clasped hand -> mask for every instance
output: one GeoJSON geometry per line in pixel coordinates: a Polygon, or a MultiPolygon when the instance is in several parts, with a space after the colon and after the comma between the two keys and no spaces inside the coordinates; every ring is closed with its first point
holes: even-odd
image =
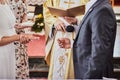
{"type": "Polygon", "coordinates": [[[20,43],[25,44],[32,40],[37,40],[41,37],[37,34],[21,34],[20,33],[19,38],[20,43]]]}
{"type": "MultiPolygon", "coordinates": [[[[36,34],[29,34],[21,33],[19,36],[19,42],[23,44],[25,44],[32,40],[39,39],[40,37],[40,35],[36,34]]],[[[15,24],[15,28],[20,29],[28,28],[30,26],[22,26],[21,24],[17,23],[15,24]]]]}

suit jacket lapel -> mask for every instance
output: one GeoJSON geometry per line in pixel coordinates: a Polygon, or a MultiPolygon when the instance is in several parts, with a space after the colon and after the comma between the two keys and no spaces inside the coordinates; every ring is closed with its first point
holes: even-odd
{"type": "Polygon", "coordinates": [[[79,26],[79,29],[76,35],[75,41],[73,42],[75,42],[77,38],[79,33],[82,26],[82,25],[86,19],[89,14],[90,14],[93,9],[94,8],[90,8],[85,15],[82,20],[79,26]]]}

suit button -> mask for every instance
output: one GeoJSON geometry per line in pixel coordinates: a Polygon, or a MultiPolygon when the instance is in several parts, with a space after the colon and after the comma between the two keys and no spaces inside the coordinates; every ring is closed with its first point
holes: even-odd
{"type": "Polygon", "coordinates": [[[77,44],[74,44],[73,47],[76,48],[77,48],[77,44]]]}

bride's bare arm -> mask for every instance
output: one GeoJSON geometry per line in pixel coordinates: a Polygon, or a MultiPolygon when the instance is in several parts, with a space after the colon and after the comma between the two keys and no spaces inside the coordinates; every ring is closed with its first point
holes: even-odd
{"type": "Polygon", "coordinates": [[[0,39],[0,46],[2,46],[10,43],[15,41],[19,41],[20,39],[20,35],[15,35],[11,36],[5,36],[0,39]]]}
{"type": "Polygon", "coordinates": [[[25,44],[29,42],[31,40],[35,39],[39,39],[39,36],[38,35],[30,34],[23,34],[17,35],[18,34],[11,36],[5,36],[0,39],[0,46],[6,45],[10,43],[15,41],[19,41],[20,43],[25,44]]]}

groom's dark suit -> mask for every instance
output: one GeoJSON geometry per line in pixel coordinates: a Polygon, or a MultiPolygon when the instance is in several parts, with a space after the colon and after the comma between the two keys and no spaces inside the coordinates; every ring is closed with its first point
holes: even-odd
{"type": "Polygon", "coordinates": [[[115,16],[112,9],[111,5],[108,0],[97,0],[97,2],[89,9],[79,27],[80,27],[77,35],[73,45],[73,54],[74,62],[75,78],[78,79],[100,79],[103,77],[111,77],[113,70],[112,60],[113,58],[113,52],[115,39],[116,33],[116,21],[115,16]]]}

